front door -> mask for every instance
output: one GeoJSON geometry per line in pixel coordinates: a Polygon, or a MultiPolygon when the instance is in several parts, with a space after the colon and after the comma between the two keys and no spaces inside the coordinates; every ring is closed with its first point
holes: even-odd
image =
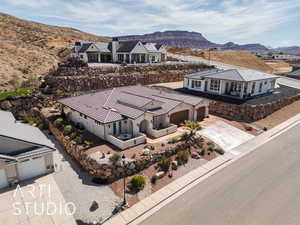
{"type": "Polygon", "coordinates": [[[207,90],[208,82],[209,81],[205,80],[205,84],[204,89],[205,93],[207,90]]]}
{"type": "Polygon", "coordinates": [[[117,126],[115,122],[113,124],[113,135],[115,136],[117,133],[117,126]]]}

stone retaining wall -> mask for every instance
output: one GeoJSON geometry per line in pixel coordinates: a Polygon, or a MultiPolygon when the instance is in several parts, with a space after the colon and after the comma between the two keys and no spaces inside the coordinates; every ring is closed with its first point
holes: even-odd
{"type": "Polygon", "coordinates": [[[219,101],[210,101],[209,105],[209,109],[210,113],[226,116],[232,118],[239,120],[252,121],[256,121],[262,119],[276,111],[296,101],[300,100],[300,94],[297,94],[299,95],[289,97],[276,101],[267,104],[251,105],[240,105],[224,103],[219,101]]]}
{"type": "Polygon", "coordinates": [[[112,154],[104,154],[105,157],[103,159],[101,153],[87,154],[88,149],[81,145],[77,145],[76,142],[65,136],[63,134],[60,130],[56,128],[47,120],[49,129],[55,137],[63,147],[81,166],[85,170],[93,177],[99,178],[105,182],[111,182],[125,176],[129,176],[139,172],[155,163],[164,156],[169,157],[169,156],[177,154],[177,152],[187,148],[188,146],[184,143],[179,143],[176,147],[168,149],[164,151],[152,153],[147,156],[144,156],[140,159],[121,159],[117,162],[112,162],[109,158],[112,154]]]}
{"type": "Polygon", "coordinates": [[[162,69],[157,69],[161,67],[155,69],[146,67],[134,67],[133,66],[134,70],[129,72],[119,71],[114,72],[116,73],[105,73],[97,68],[70,68],[66,67],[64,68],[60,68],[55,72],[45,77],[45,81],[47,85],[56,90],[58,89],[63,90],[68,92],[75,91],[86,91],[109,88],[124,86],[135,85],[139,84],[144,85],[159,83],[182,81],[184,76],[191,73],[198,72],[211,67],[199,64],[194,64],[192,65],[165,65],[166,68],[162,69]]]}

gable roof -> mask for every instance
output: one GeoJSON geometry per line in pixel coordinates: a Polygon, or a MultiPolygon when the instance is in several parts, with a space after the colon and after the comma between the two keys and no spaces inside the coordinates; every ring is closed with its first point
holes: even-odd
{"type": "Polygon", "coordinates": [[[132,41],[119,41],[119,46],[117,50],[117,52],[129,52],[127,53],[131,52],[140,41],[136,40],[132,41]]]}
{"type": "Polygon", "coordinates": [[[213,70],[209,70],[191,74],[184,76],[187,78],[199,79],[206,78],[218,79],[222,80],[241,81],[245,81],[243,82],[262,80],[271,79],[275,79],[279,77],[277,76],[259,71],[255,70],[245,69],[235,69],[225,70],[211,69],[213,70]]]}
{"type": "Polygon", "coordinates": [[[26,124],[16,122],[14,117],[11,112],[1,111],[0,109],[0,136],[1,136],[27,142],[30,143],[43,146],[46,146],[53,149],[55,148],[53,143],[36,127],[31,126],[26,124]]]}
{"type": "Polygon", "coordinates": [[[159,101],[161,106],[156,110],[151,110],[152,114],[160,115],[168,112],[180,104],[185,103],[193,105],[197,105],[205,100],[203,98],[188,96],[180,94],[169,93],[153,88],[141,86],[129,86],[127,87],[122,87],[111,89],[103,90],[95,93],[82,95],[80,96],[62,99],[58,100],[58,102],[93,119],[102,123],[108,123],[121,120],[127,117],[133,119],[137,118],[144,114],[147,110],[144,106],[154,101],[159,101]]]}

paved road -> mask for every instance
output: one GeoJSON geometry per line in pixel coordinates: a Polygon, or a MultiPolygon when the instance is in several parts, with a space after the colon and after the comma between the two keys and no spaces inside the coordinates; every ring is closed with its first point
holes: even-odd
{"type": "MultiPolygon", "coordinates": [[[[220,69],[225,69],[223,70],[230,69],[246,69],[246,68],[228,64],[220,63],[222,62],[210,61],[199,57],[191,56],[185,56],[168,53],[168,55],[169,55],[175,58],[186,61],[191,62],[198,63],[196,62],[204,63],[210,65],[212,65],[220,69]]],[[[300,89],[300,80],[290,78],[282,77],[277,80],[277,83],[295,88],[300,89]]]]}
{"type": "Polygon", "coordinates": [[[207,179],[166,206],[141,223],[144,225],[239,225],[296,225],[300,224],[300,175],[300,123],[260,147],[255,151],[240,159],[213,176],[207,179]]]}

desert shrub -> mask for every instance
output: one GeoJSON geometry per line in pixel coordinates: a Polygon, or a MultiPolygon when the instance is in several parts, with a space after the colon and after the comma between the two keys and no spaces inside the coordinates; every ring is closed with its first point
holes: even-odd
{"type": "Polygon", "coordinates": [[[59,118],[54,121],[54,126],[57,128],[61,128],[63,126],[63,122],[64,122],[62,118],[59,118]]]}
{"type": "Polygon", "coordinates": [[[215,150],[214,148],[215,152],[219,153],[219,154],[223,155],[225,152],[223,149],[219,148],[215,148],[215,150]]]}
{"type": "Polygon", "coordinates": [[[129,183],[129,188],[133,191],[139,191],[143,189],[146,183],[146,180],[144,176],[140,175],[134,175],[131,179],[129,183]]]}
{"type": "Polygon", "coordinates": [[[158,167],[163,171],[168,171],[170,167],[171,163],[171,160],[169,158],[163,157],[159,160],[158,165],[158,167]]]}
{"type": "Polygon", "coordinates": [[[114,153],[109,159],[113,162],[117,162],[118,161],[121,159],[121,155],[117,153],[114,153]]]}
{"type": "Polygon", "coordinates": [[[185,164],[188,162],[189,156],[187,152],[185,151],[181,151],[177,153],[177,160],[180,165],[185,164]]]}
{"type": "Polygon", "coordinates": [[[215,145],[212,143],[210,142],[206,145],[208,146],[208,150],[212,152],[213,151],[215,150],[215,145]]]}
{"type": "Polygon", "coordinates": [[[78,144],[82,144],[83,142],[83,138],[81,136],[77,136],[75,139],[76,143],[78,144]]]}
{"type": "Polygon", "coordinates": [[[73,127],[70,125],[66,125],[64,128],[64,134],[67,135],[71,134],[73,130],[73,127]]]}
{"type": "Polygon", "coordinates": [[[152,184],[156,184],[156,182],[158,178],[156,175],[153,175],[151,178],[151,182],[152,184]]]}
{"type": "Polygon", "coordinates": [[[70,135],[70,137],[73,141],[75,139],[77,135],[76,132],[72,132],[70,135]]]}
{"type": "Polygon", "coordinates": [[[179,137],[177,136],[173,136],[171,139],[172,144],[173,143],[177,143],[175,142],[179,141],[179,137]]]}

